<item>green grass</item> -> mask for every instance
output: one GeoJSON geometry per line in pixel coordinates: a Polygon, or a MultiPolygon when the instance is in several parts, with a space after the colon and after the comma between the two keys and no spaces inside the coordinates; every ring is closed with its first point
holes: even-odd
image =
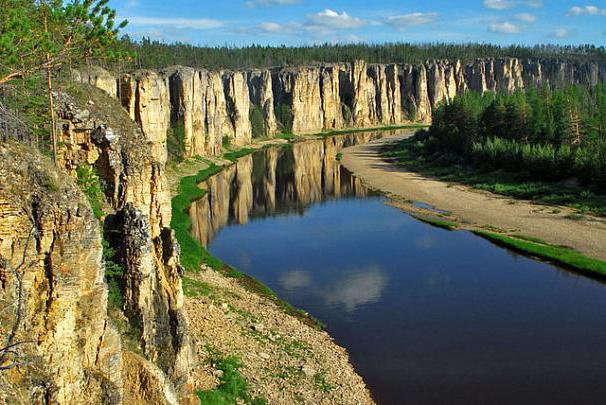
{"type": "Polygon", "coordinates": [[[572,249],[565,247],[556,246],[537,241],[527,240],[530,238],[523,238],[515,237],[482,230],[473,230],[474,233],[487,239],[497,244],[522,253],[528,254],[549,261],[567,268],[591,275],[602,277],[606,277],[606,262],[587,257],[572,249]]]}
{"type": "Polygon", "coordinates": [[[453,221],[446,220],[434,217],[423,216],[419,215],[411,215],[415,218],[420,221],[428,224],[434,226],[444,229],[450,230],[454,230],[458,228],[458,223],[453,221]]]}
{"type": "Polygon", "coordinates": [[[185,296],[190,297],[198,297],[205,296],[207,297],[212,295],[213,289],[210,284],[186,276],[182,278],[183,291],[185,296]]]}
{"type": "Polygon", "coordinates": [[[296,135],[295,135],[291,133],[281,133],[276,135],[275,134],[274,138],[279,139],[283,139],[289,141],[293,141],[297,138],[296,135]]]}
{"type": "Polygon", "coordinates": [[[204,263],[216,270],[222,269],[224,265],[221,261],[213,256],[190,234],[190,230],[192,223],[189,214],[189,209],[192,203],[204,197],[206,190],[199,189],[198,184],[217,173],[223,168],[212,163],[209,167],[200,171],[195,175],[182,178],[179,185],[179,194],[172,199],[172,214],[171,227],[175,232],[176,237],[181,247],[181,263],[186,270],[191,271],[199,271],[201,264],[204,263]]]}
{"type": "Polygon", "coordinates": [[[255,152],[256,150],[257,149],[249,148],[241,148],[241,149],[230,151],[223,154],[223,158],[228,160],[232,162],[235,162],[240,158],[255,152]]]}
{"type": "Polygon", "coordinates": [[[316,387],[321,391],[326,393],[330,392],[333,388],[333,386],[326,381],[326,377],[325,373],[321,372],[319,372],[314,375],[314,382],[316,387]]]}
{"type": "MultiPolygon", "coordinates": [[[[275,292],[264,284],[224,263],[219,259],[208,252],[189,232],[192,224],[189,214],[189,209],[192,203],[204,197],[207,191],[202,189],[197,185],[220,171],[224,168],[212,163],[208,168],[201,170],[195,175],[182,178],[179,185],[179,194],[172,199],[172,215],[171,226],[181,247],[181,264],[188,271],[199,272],[201,264],[206,264],[214,270],[222,272],[228,276],[236,279],[246,289],[270,300],[280,307],[284,312],[297,318],[309,325],[318,329],[323,329],[324,325],[318,320],[301,310],[295,308],[278,297],[275,292]]],[[[194,284],[184,280],[184,288],[189,289],[185,294],[196,294],[203,290],[195,288],[194,284]]]]}
{"type": "Polygon", "coordinates": [[[382,131],[394,130],[407,129],[419,129],[428,127],[428,125],[422,124],[407,124],[405,125],[391,125],[375,127],[357,128],[352,128],[340,130],[330,130],[324,131],[314,135],[320,135],[325,137],[329,137],[337,135],[343,135],[348,134],[365,132],[382,131]]]}
{"type": "Polygon", "coordinates": [[[560,183],[540,182],[527,180],[527,174],[498,171],[481,171],[471,167],[462,165],[459,159],[452,156],[442,155],[424,156],[423,145],[411,138],[386,146],[382,153],[384,157],[393,159],[397,163],[411,170],[446,181],[468,185],[478,190],[482,190],[518,199],[530,200],[537,203],[549,205],[562,205],[576,210],[581,213],[587,213],[599,216],[606,216],[606,195],[597,195],[585,188],[567,186],[560,183]]]}
{"type": "Polygon", "coordinates": [[[230,405],[238,403],[257,405],[267,404],[266,400],[262,398],[254,397],[249,393],[249,388],[248,383],[239,370],[244,366],[238,357],[233,356],[214,360],[217,369],[223,372],[220,382],[217,388],[207,391],[198,391],[197,393],[201,404],[208,405],[230,405]]]}

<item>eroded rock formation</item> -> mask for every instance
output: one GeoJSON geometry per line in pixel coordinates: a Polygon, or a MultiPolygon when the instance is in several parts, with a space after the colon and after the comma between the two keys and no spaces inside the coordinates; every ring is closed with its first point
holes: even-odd
{"type": "Polygon", "coordinates": [[[479,59],[465,65],[461,61],[433,60],[417,65],[395,64],[367,64],[363,61],[263,70],[212,72],[183,67],[175,67],[159,73],[143,71],[121,77],[117,89],[110,75],[95,69],[95,74],[81,73],[74,74],[77,80],[97,85],[111,94],[118,90],[123,105],[150,139],[157,139],[172,126],[173,134],[182,134],[183,154],[187,156],[220,154],[224,138],[234,144],[245,146],[252,138],[251,109],[258,109],[263,121],[260,135],[267,136],[290,130],[296,133],[313,133],[325,130],[403,124],[411,121],[430,122],[433,108],[441,102],[446,102],[467,91],[485,92],[490,91],[510,92],[530,86],[548,85],[553,86],[569,83],[591,86],[606,79],[606,63],[533,60],[521,60],[514,58],[479,59]]]}
{"type": "Polygon", "coordinates": [[[2,308],[0,315],[0,347],[10,349],[5,351],[0,350],[0,365],[10,368],[0,374],[0,403],[59,403],[63,404],[118,403],[122,399],[121,356],[122,347],[119,336],[107,315],[107,287],[104,281],[104,268],[99,224],[75,183],[55,170],[49,160],[23,146],[13,145],[0,145],[0,301],[2,308]]]}
{"type": "Polygon", "coordinates": [[[77,168],[94,167],[100,178],[106,200],[105,237],[116,253],[115,261],[123,267],[123,309],[129,324],[139,335],[138,344],[145,357],[130,355],[128,367],[121,370],[128,376],[144,379],[149,383],[145,386],[163,387],[160,393],[136,392],[136,387],[128,389],[129,395],[144,397],[164,398],[162,403],[174,403],[192,400],[193,388],[190,381],[190,371],[194,362],[185,320],[182,315],[183,295],[181,282],[182,270],[179,263],[179,247],[170,228],[171,214],[170,195],[165,175],[167,155],[167,128],[170,121],[170,103],[167,104],[168,82],[152,71],[131,76],[135,97],[135,115],[140,125],[135,124],[117,101],[90,86],[85,99],[77,99],[62,93],[57,96],[61,146],[57,162],[75,177],[77,168]],[[136,374],[132,367],[140,369],[136,374]]]}

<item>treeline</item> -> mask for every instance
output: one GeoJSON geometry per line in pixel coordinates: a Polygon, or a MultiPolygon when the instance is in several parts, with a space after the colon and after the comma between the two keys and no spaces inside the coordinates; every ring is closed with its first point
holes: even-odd
{"type": "Polygon", "coordinates": [[[493,170],[498,169],[514,172],[524,172],[527,178],[534,180],[556,181],[574,177],[586,184],[595,184],[606,188],[606,84],[601,84],[592,89],[574,86],[551,91],[548,87],[509,94],[484,94],[468,93],[446,104],[442,104],[434,110],[432,126],[418,134],[418,139],[422,140],[424,153],[431,159],[449,163],[455,162],[473,164],[476,168],[493,170]]]}
{"type": "Polygon", "coordinates": [[[531,47],[515,46],[502,47],[497,45],[483,44],[460,44],[438,43],[419,44],[403,43],[369,44],[329,44],[293,47],[279,46],[281,47],[254,45],[243,47],[220,46],[216,47],[197,46],[178,42],[169,44],[144,38],[140,41],[134,41],[126,36],[121,39],[123,47],[136,55],[132,65],[136,68],[161,68],[176,64],[211,69],[233,69],[304,65],[316,63],[345,62],[362,59],[370,63],[419,63],[429,59],[461,59],[466,62],[479,58],[496,57],[505,57],[563,59],[573,61],[589,61],[606,59],[606,47],[592,45],[569,46],[539,45],[531,47]]]}

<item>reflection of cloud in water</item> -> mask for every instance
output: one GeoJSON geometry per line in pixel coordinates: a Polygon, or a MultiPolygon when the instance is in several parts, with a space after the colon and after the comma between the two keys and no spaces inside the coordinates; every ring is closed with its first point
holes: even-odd
{"type": "Polygon", "coordinates": [[[290,271],[281,274],[279,278],[279,284],[286,290],[292,290],[309,286],[311,283],[311,278],[310,274],[306,271],[298,270],[290,271]]]}
{"type": "Polygon", "coordinates": [[[239,255],[238,259],[238,263],[237,267],[242,270],[249,270],[251,267],[252,263],[252,259],[249,253],[243,253],[239,255]]]}
{"type": "Polygon", "coordinates": [[[388,282],[388,278],[380,266],[375,265],[364,269],[345,272],[342,276],[342,281],[336,283],[330,288],[324,291],[323,295],[326,301],[330,305],[343,305],[346,311],[351,312],[355,311],[358,306],[375,302],[379,300],[388,282]]]}
{"type": "Polygon", "coordinates": [[[426,250],[432,249],[438,245],[438,241],[434,237],[428,236],[420,236],[422,237],[415,238],[414,241],[415,246],[419,249],[426,250]]]}

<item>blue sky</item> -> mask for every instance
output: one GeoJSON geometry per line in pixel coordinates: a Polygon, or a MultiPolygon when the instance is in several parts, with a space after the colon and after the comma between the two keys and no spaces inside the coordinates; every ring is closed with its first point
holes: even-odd
{"type": "Polygon", "coordinates": [[[365,42],[377,43],[398,41],[411,42],[443,41],[448,42],[482,42],[502,44],[530,44],[541,43],[572,44],[587,43],[602,45],[606,39],[606,0],[596,0],[592,2],[560,0],[437,0],[430,1],[388,0],[198,0],[111,0],[110,4],[117,9],[119,16],[130,21],[126,32],[136,38],[146,36],[167,42],[180,41],[201,45],[246,45],[250,44],[299,45],[328,42],[334,43],[365,42]]]}

